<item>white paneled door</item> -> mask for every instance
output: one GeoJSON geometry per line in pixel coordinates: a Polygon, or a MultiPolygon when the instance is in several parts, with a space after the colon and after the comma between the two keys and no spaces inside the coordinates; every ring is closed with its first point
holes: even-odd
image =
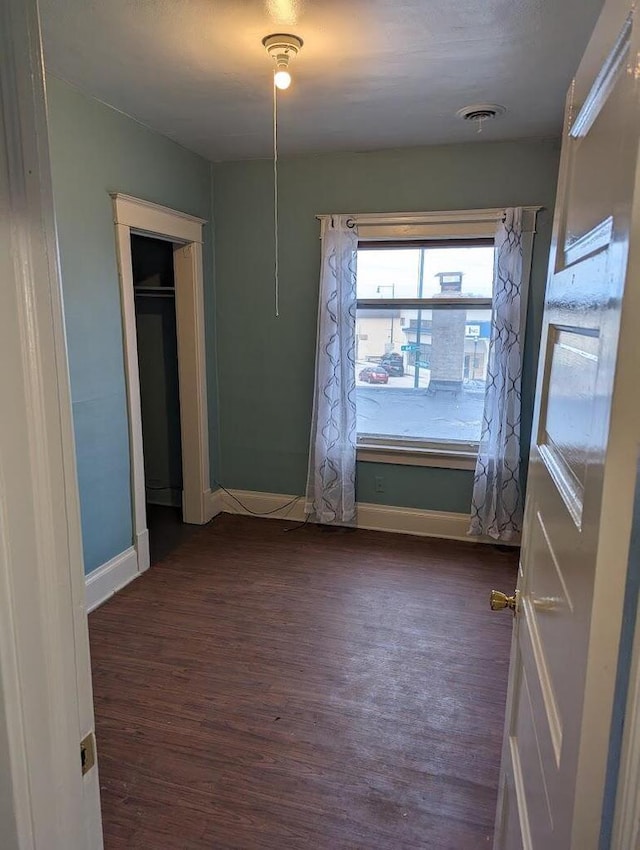
{"type": "Polygon", "coordinates": [[[546,295],[521,562],[518,583],[495,850],[590,850],[598,847],[627,562],[640,429],[640,206],[638,145],[640,128],[639,24],[631,0],[608,0],[568,94],[551,260],[546,295]]]}

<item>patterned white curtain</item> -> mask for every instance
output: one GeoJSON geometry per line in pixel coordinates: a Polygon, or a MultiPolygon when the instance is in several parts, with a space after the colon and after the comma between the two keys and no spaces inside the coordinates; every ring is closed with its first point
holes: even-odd
{"type": "Polygon", "coordinates": [[[333,216],[322,221],[322,248],[315,383],[305,510],[315,521],[326,524],[349,524],[355,522],[356,429],[355,367],[357,230],[354,221],[345,216],[333,216]]]}
{"type": "Polygon", "coordinates": [[[522,496],[520,480],[520,442],[522,361],[520,340],[522,273],[523,256],[522,243],[522,208],[506,209],[504,220],[498,226],[495,239],[494,300],[483,422],[472,497],[470,535],[487,535],[499,541],[508,542],[522,530],[522,496]]]}

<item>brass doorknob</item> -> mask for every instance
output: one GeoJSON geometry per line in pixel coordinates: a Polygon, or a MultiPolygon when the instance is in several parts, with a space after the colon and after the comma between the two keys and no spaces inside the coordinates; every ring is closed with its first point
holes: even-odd
{"type": "Polygon", "coordinates": [[[497,590],[492,590],[490,594],[490,608],[494,611],[502,610],[508,608],[514,611],[515,614],[517,603],[517,598],[515,595],[509,596],[497,590]]]}

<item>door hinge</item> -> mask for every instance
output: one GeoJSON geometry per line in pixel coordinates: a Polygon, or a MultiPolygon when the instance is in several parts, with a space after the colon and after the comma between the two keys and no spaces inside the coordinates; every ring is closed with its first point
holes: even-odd
{"type": "Polygon", "coordinates": [[[96,758],[95,738],[91,731],[82,741],[80,745],[81,764],[82,774],[83,776],[94,767],[96,758]]]}

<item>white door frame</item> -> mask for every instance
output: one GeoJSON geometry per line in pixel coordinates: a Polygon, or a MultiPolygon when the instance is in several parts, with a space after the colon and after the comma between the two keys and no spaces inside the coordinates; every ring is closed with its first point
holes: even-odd
{"type": "Polygon", "coordinates": [[[94,731],[80,517],[67,357],[51,182],[42,54],[36,0],[8,0],[0,4],[0,109],[4,131],[0,136],[0,395],[3,404],[0,419],[0,765],[0,842],[4,850],[102,850],[98,771],[95,767],[82,776],[79,742],[94,731]]]}
{"type": "MultiPolygon", "coordinates": [[[[636,600],[634,616],[633,647],[631,655],[624,721],[624,728],[616,786],[616,801],[611,846],[612,850],[625,850],[638,847],[640,842],[640,609],[636,600]]],[[[630,559],[638,558],[640,538],[637,528],[631,544],[630,559]]],[[[640,484],[640,464],[638,474],[640,484]]],[[[639,501],[636,497],[636,509],[639,501]]]]}
{"type": "Polygon", "coordinates": [[[178,355],[183,484],[182,506],[184,522],[203,525],[213,517],[210,482],[208,410],[207,406],[203,279],[202,230],[205,220],[120,193],[112,194],[122,309],[130,440],[134,541],[140,573],[149,567],[149,545],[146,515],[146,501],[139,373],[131,248],[131,234],[139,234],[171,241],[174,245],[174,269],[178,355]]]}

